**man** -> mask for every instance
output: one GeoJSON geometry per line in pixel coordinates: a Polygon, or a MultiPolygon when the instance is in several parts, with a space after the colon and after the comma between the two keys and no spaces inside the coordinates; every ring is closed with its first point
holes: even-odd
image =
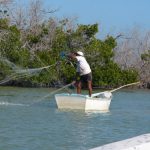
{"type": "MultiPolygon", "coordinates": [[[[89,65],[84,56],[83,52],[79,51],[77,52],[72,53],[68,56],[72,59],[75,59],[77,62],[76,76],[76,80],[77,92],[79,95],[81,92],[81,88],[83,83],[86,83],[89,91],[89,96],[93,95],[92,94],[92,76],[91,69],[89,65]]],[[[74,81],[73,83],[75,83],[74,81]]]]}

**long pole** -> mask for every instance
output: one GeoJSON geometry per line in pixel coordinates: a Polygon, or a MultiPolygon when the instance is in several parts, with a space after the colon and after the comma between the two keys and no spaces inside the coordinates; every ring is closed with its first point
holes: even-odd
{"type": "Polygon", "coordinates": [[[133,85],[139,84],[141,82],[134,82],[136,83],[127,84],[115,89],[108,91],[110,92],[114,92],[122,88],[133,85]]]}
{"type": "Polygon", "coordinates": [[[136,82],[128,84],[127,84],[112,90],[100,92],[98,93],[92,94],[92,97],[95,97],[106,92],[110,92],[111,93],[116,91],[122,88],[133,85],[139,84],[141,82],[136,82]]]}

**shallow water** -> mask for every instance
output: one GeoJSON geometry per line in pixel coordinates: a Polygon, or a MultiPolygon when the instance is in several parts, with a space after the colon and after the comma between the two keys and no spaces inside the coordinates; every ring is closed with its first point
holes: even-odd
{"type": "Polygon", "coordinates": [[[112,142],[128,138],[142,134],[150,133],[150,90],[120,90],[117,92],[113,93],[113,98],[110,107],[110,111],[106,113],[86,113],[82,111],[58,110],[54,99],[54,95],[41,100],[41,98],[53,91],[55,89],[33,88],[24,88],[4,87],[0,87],[0,150],[85,150],[112,142]]]}

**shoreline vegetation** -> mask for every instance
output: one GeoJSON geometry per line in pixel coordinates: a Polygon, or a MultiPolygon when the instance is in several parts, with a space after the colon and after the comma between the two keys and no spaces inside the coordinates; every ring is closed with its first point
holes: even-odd
{"type": "MultiPolygon", "coordinates": [[[[11,82],[6,83],[8,84],[0,85],[2,87],[10,86],[11,87],[16,87],[31,88],[61,88],[66,85],[64,84],[57,83],[49,84],[45,84],[41,83],[35,84],[27,82],[22,82],[18,83],[15,81],[9,81],[11,82]]],[[[127,86],[128,87],[124,87],[124,89],[150,89],[150,85],[144,85],[141,83],[139,83],[139,84],[127,86]]],[[[114,87],[106,86],[93,86],[93,90],[112,90],[119,87],[115,86],[117,87],[113,86],[114,87]]],[[[70,85],[68,88],[71,89],[75,89],[75,86],[70,85]]],[[[83,88],[84,90],[88,90],[84,87],[83,88]]]]}
{"type": "Polygon", "coordinates": [[[141,36],[138,36],[138,32],[133,32],[128,35],[131,38],[126,38],[121,32],[116,36],[108,35],[103,39],[98,38],[97,34],[99,33],[99,24],[87,24],[89,25],[79,24],[75,18],[68,18],[58,19],[52,16],[58,10],[48,11],[52,13],[43,13],[39,10],[44,10],[39,0],[34,0],[29,3],[28,11],[25,11],[21,6],[17,12],[17,4],[13,10],[12,8],[13,0],[3,0],[0,3],[0,85],[6,86],[4,85],[23,87],[60,87],[73,81],[75,74],[76,63],[69,60],[66,56],[68,53],[76,51],[82,51],[84,54],[91,67],[93,76],[93,87],[104,89],[112,89],[127,84],[139,81],[141,82],[139,88],[146,88],[150,89],[150,34],[146,33],[141,36]]]}

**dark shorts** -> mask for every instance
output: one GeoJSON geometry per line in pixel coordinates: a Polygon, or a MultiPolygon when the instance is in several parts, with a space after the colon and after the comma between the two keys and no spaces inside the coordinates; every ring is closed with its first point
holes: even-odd
{"type": "Polygon", "coordinates": [[[77,81],[80,81],[85,83],[89,81],[92,81],[92,73],[88,73],[90,74],[82,75],[77,77],[77,81]]]}

